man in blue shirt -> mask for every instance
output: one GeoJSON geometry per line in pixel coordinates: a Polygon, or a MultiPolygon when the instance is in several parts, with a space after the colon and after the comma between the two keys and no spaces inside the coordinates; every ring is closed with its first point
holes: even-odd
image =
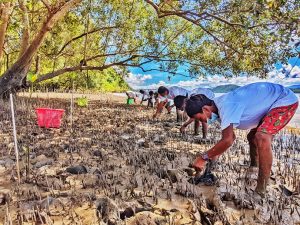
{"type": "Polygon", "coordinates": [[[217,157],[228,149],[233,143],[235,139],[234,128],[246,130],[250,130],[247,137],[249,142],[250,150],[251,166],[259,166],[259,170],[257,183],[256,192],[263,195],[270,176],[272,163],[272,145],[273,136],[279,132],[282,128],[286,126],[296,112],[298,105],[298,98],[291,90],[282,86],[282,85],[264,82],[247,85],[239,88],[222,96],[212,100],[203,95],[192,96],[186,103],[185,109],[189,117],[196,119],[202,122],[212,123],[218,120],[221,124],[222,134],[222,139],[213,147],[207,152],[196,158],[193,165],[196,169],[200,171],[204,168],[207,161],[217,157]]]}

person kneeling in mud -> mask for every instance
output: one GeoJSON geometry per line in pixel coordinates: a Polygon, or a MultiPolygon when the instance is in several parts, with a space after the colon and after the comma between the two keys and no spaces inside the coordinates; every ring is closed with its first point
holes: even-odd
{"type": "MultiPolygon", "coordinates": [[[[157,107],[155,114],[154,113],[153,118],[157,118],[162,112],[164,107],[165,108],[166,108],[168,112],[168,114],[170,114],[172,109],[174,106],[173,99],[177,96],[181,95],[184,96],[188,96],[189,94],[188,90],[185,89],[180,87],[174,86],[169,88],[163,87],[165,86],[160,86],[158,89],[158,98],[156,99],[157,107]]],[[[177,122],[179,122],[181,117],[181,113],[177,110],[176,109],[177,118],[177,122]]]]}
{"type": "Polygon", "coordinates": [[[262,196],[264,195],[271,171],[272,161],[272,142],[274,135],[287,125],[295,113],[298,106],[298,99],[294,93],[289,89],[274,83],[263,82],[246,85],[213,100],[208,99],[206,96],[192,96],[186,103],[185,110],[189,117],[196,119],[202,122],[212,122],[219,120],[221,124],[222,134],[222,138],[216,145],[206,152],[197,157],[193,163],[193,167],[198,171],[203,170],[207,162],[225,152],[233,143],[235,139],[234,128],[246,130],[250,130],[247,136],[250,148],[250,158],[251,160],[250,167],[258,167],[258,176],[256,192],[262,196]]]}

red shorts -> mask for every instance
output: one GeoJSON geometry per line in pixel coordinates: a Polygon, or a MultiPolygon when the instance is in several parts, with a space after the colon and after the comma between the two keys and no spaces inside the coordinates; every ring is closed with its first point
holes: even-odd
{"type": "Polygon", "coordinates": [[[260,123],[260,124],[257,129],[258,132],[261,132],[269,134],[274,135],[280,131],[283,127],[285,127],[292,118],[294,115],[298,107],[298,102],[291,105],[274,108],[268,112],[266,116],[264,117],[260,123]]]}

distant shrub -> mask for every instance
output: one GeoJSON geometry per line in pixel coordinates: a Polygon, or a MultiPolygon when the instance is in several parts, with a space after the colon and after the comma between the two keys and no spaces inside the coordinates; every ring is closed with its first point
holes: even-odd
{"type": "Polygon", "coordinates": [[[81,107],[87,107],[88,105],[88,101],[87,97],[80,97],[82,98],[77,98],[76,101],[77,105],[81,107]]]}

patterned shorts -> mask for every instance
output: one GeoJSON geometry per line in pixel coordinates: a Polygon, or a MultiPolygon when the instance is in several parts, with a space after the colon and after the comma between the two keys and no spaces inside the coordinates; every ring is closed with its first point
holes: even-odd
{"type": "Polygon", "coordinates": [[[274,108],[267,113],[267,114],[262,120],[260,124],[257,129],[258,132],[261,132],[269,134],[274,135],[280,131],[283,127],[285,127],[292,118],[294,115],[298,107],[298,102],[291,105],[274,108]]]}

